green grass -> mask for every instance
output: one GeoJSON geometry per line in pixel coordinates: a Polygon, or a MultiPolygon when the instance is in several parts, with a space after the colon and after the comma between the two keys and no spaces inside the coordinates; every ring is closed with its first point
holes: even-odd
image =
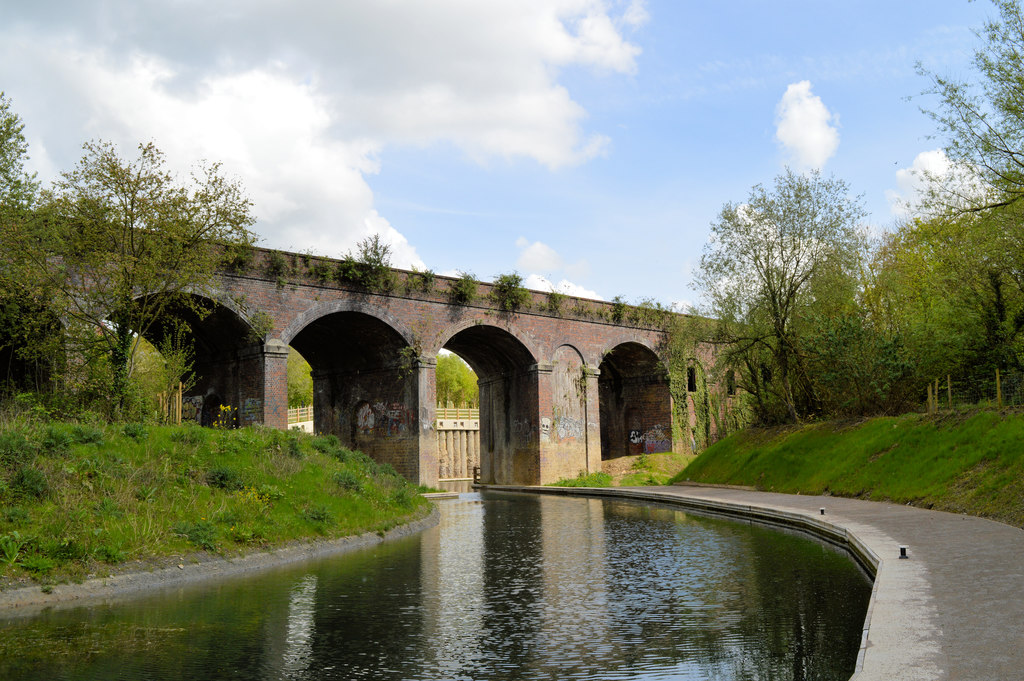
{"type": "Polygon", "coordinates": [[[830,423],[739,432],[711,446],[671,480],[743,485],[771,491],[808,494],[826,494],[893,502],[993,518],[1024,527],[1024,414],[1010,411],[973,410],[929,416],[915,414],[872,419],[856,423],[830,423]]]}
{"type": "Polygon", "coordinates": [[[570,487],[610,487],[613,483],[611,475],[603,472],[588,473],[580,472],[576,478],[562,479],[547,486],[570,487]]]}
{"type": "Polygon", "coordinates": [[[106,574],[125,561],[159,559],[203,550],[226,555],[312,538],[332,538],[368,532],[382,532],[428,512],[429,503],[388,465],[378,465],[363,453],[341,448],[336,438],[258,428],[224,431],[189,426],[91,425],[23,421],[0,425],[0,579],[9,585],[28,577],[47,583],[106,574]]]}

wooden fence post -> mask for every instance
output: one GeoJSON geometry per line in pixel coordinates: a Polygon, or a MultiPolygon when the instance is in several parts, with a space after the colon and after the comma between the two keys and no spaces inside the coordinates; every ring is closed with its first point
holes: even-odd
{"type": "Polygon", "coordinates": [[[952,410],[952,402],[951,379],[951,375],[947,374],[947,388],[948,406],[951,412],[952,410]]]}
{"type": "Polygon", "coordinates": [[[1002,409],[1003,405],[1001,387],[1000,372],[997,366],[996,371],[996,381],[997,401],[998,407],[1002,409]]]}

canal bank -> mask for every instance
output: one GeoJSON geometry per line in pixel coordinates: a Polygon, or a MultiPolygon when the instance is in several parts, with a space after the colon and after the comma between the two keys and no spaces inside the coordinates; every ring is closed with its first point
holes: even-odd
{"type": "Polygon", "coordinates": [[[79,583],[54,584],[46,590],[37,585],[0,591],[0,615],[30,617],[45,609],[116,602],[135,597],[144,592],[233,578],[238,576],[359,550],[385,542],[398,540],[437,525],[440,515],[435,507],[428,515],[396,527],[385,533],[370,533],[328,540],[301,541],[267,550],[255,551],[235,557],[227,557],[207,552],[181,557],[165,557],[160,563],[127,565],[128,571],[107,577],[89,579],[79,583]]]}
{"type": "Polygon", "coordinates": [[[832,543],[847,542],[856,559],[876,574],[855,681],[965,679],[1010,681],[1024,677],[1024,530],[979,518],[889,504],[834,497],[789,495],[725,488],[676,486],[655,488],[587,488],[515,487],[487,488],[553,494],[630,498],[678,505],[695,512],[743,518],[807,532],[832,543]],[[901,547],[906,547],[907,559],[900,559],[901,547]]]}

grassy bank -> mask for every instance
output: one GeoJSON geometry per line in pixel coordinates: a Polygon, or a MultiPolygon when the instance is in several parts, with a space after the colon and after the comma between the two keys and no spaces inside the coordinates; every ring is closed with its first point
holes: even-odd
{"type": "Polygon", "coordinates": [[[674,475],[694,458],[692,455],[668,452],[627,456],[602,461],[602,471],[591,473],[581,472],[574,478],[563,479],[551,484],[551,486],[574,487],[648,486],[666,485],[674,475]]]}
{"type": "Polygon", "coordinates": [[[403,521],[426,514],[430,505],[389,466],[379,466],[364,454],[342,448],[334,436],[318,437],[266,429],[216,430],[191,426],[95,425],[25,422],[0,426],[0,585],[6,586],[32,579],[44,584],[110,574],[137,560],[156,564],[203,550],[227,555],[309,538],[331,538],[389,529],[403,521]]]}
{"type": "Polygon", "coordinates": [[[915,414],[843,424],[830,423],[762,430],[750,430],[734,434],[707,449],[673,479],[709,483],[744,485],[777,492],[835,495],[901,503],[992,518],[1024,527],[1024,414],[1018,411],[975,410],[930,416],[915,414]]]}

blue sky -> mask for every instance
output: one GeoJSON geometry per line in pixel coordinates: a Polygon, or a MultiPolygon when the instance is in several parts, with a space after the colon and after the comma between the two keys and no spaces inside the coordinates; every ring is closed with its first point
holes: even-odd
{"type": "Polygon", "coordinates": [[[719,3],[646,0],[381,0],[361,3],[263,0],[140,2],[136,0],[0,2],[0,85],[26,123],[32,166],[45,181],[74,164],[86,139],[113,140],[128,155],[139,141],[155,141],[181,173],[196,159],[218,160],[250,190],[263,245],[338,256],[370,233],[378,232],[394,245],[396,265],[470,271],[482,279],[517,270],[533,284],[599,297],[697,302],[691,279],[713,221],[725,202],[744,200],[753,184],[770,182],[786,166],[821,169],[845,180],[864,200],[873,229],[891,228],[898,216],[892,200],[913,195],[912,168],[941,165],[933,123],[920,111],[929,82],[914,71],[917,61],[934,72],[969,77],[976,30],[995,10],[985,0],[918,0],[843,2],[835,0],[741,0],[719,3]]]}

